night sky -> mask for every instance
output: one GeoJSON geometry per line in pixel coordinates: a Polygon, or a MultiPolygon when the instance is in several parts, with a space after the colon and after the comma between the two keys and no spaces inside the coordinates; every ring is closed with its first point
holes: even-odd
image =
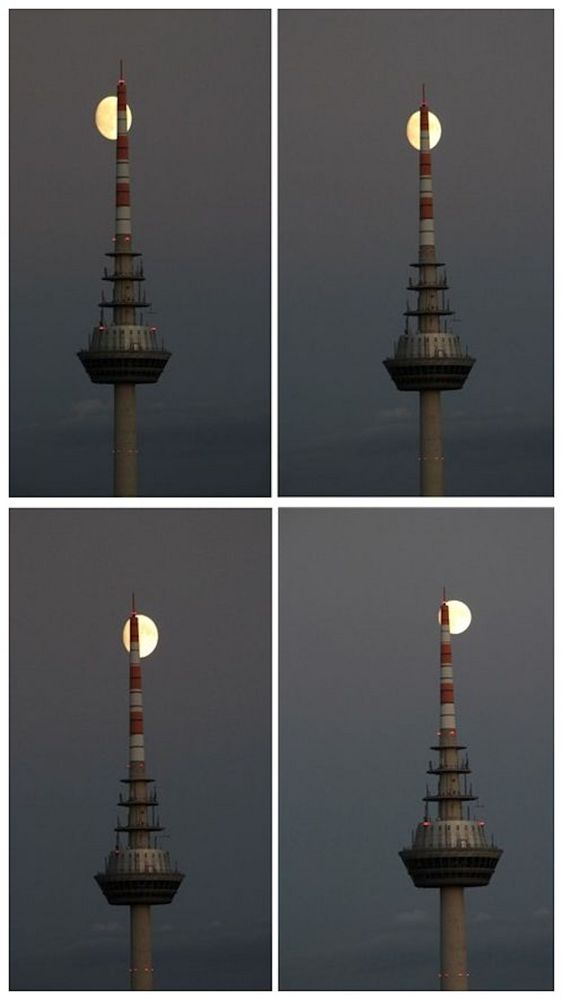
{"type": "Polygon", "coordinates": [[[101,137],[93,126],[93,112],[100,98],[115,91],[122,57],[134,120],[130,135],[134,246],[144,254],[147,297],[154,305],[150,316],[173,355],[158,385],[138,388],[140,494],[155,496],[244,496],[269,494],[270,452],[270,20],[269,11],[116,11],[19,10],[11,13],[11,494],[17,496],[106,496],[112,492],[112,386],[93,386],[76,357],[98,320],[104,252],[112,248],[116,146],[101,137]]]}
{"type": "Polygon", "coordinates": [[[418,158],[403,134],[407,118],[420,104],[422,82],[426,83],[429,103],[442,122],[443,136],[433,155],[437,256],[447,264],[451,302],[459,321],[454,327],[477,361],[463,391],[443,393],[447,492],[452,495],[552,495],[552,282],[553,95],[552,10],[465,11],[396,10],[392,11],[280,11],[280,385],[281,493],[290,495],[406,495],[418,492],[418,394],[398,392],[381,363],[402,331],[409,263],[418,257],[418,158]]]}
{"type": "Polygon", "coordinates": [[[23,511],[12,513],[11,696],[11,988],[15,990],[107,990],[128,988],[129,913],[126,907],[109,907],[93,878],[113,846],[120,778],[126,776],[128,737],[128,658],[119,638],[135,588],[138,608],[158,622],[161,641],[152,656],[142,661],[148,767],[158,786],[161,819],[170,839],[163,842],[186,876],[173,905],[153,908],[155,981],[157,989],[269,989],[271,964],[271,645],[270,512],[257,510],[173,511],[23,511]]]}
{"type": "Polygon", "coordinates": [[[439,892],[414,888],[398,855],[422,815],[427,766],[439,719],[439,631],[437,612],[444,582],[450,597],[466,601],[474,614],[469,631],[452,639],[458,726],[462,742],[468,745],[474,790],[480,797],[487,826],[504,853],[489,887],[466,890],[469,966],[472,990],[552,990],[552,778],[553,664],[552,512],[543,510],[403,510],[285,510],[281,514],[280,599],[280,819],[281,986],[287,989],[438,990],[439,892]]]}

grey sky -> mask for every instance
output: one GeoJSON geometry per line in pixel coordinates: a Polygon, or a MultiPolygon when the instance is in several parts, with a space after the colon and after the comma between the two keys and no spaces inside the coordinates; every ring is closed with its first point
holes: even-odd
{"type": "Polygon", "coordinates": [[[119,781],[126,773],[128,729],[128,659],[119,639],[134,587],[139,609],[154,618],[160,629],[159,647],[144,663],[145,724],[148,765],[159,789],[160,815],[170,839],[165,842],[187,876],[173,905],[154,910],[154,952],[157,989],[268,989],[270,981],[271,855],[271,646],[270,513],[258,510],[108,511],[12,511],[11,682],[11,900],[12,990],[95,990],[128,988],[128,909],[108,906],[93,878],[113,845],[119,781]]]}
{"type": "Polygon", "coordinates": [[[447,263],[451,303],[460,321],[456,328],[478,361],[463,391],[443,393],[446,455],[446,489],[456,495],[550,495],[552,491],[552,282],[553,95],[552,14],[551,10],[463,11],[281,11],[280,16],[280,413],[282,493],[298,495],[397,495],[417,493],[417,393],[398,393],[382,364],[402,330],[409,262],[416,260],[418,233],[418,162],[403,133],[407,118],[420,103],[421,83],[425,81],[430,104],[442,121],[443,137],[433,156],[436,235],[439,258],[447,263]]]}
{"type": "Polygon", "coordinates": [[[144,495],[265,495],[269,494],[270,76],[270,11],[196,11],[20,10],[11,13],[11,323],[12,495],[108,495],[111,489],[111,386],[93,386],[76,357],[97,321],[104,253],[111,248],[114,206],[114,145],[101,138],[92,124],[97,101],[115,90],[120,57],[124,62],[134,120],[131,136],[132,210],[135,247],[143,252],[148,297],[153,304],[155,322],[173,356],[159,384],[139,388],[140,490],[144,495]]]}
{"type": "Polygon", "coordinates": [[[473,990],[552,990],[552,759],[553,679],[552,512],[545,510],[286,510],[281,512],[280,569],[280,829],[281,983],[287,989],[438,989],[438,891],[414,889],[398,855],[422,815],[427,765],[439,718],[439,633],[436,613],[444,582],[450,596],[466,601],[474,615],[470,629],[452,641],[458,727],[470,754],[474,790],[479,794],[488,828],[505,852],[489,888],[467,890],[469,965],[473,990]]]}

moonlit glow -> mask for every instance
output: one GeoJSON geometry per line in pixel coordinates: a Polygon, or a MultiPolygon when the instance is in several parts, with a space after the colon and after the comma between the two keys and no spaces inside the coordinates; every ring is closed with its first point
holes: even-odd
{"type": "MultiPolygon", "coordinates": [[[[468,606],[463,602],[455,600],[447,600],[446,603],[448,607],[449,611],[450,633],[454,635],[463,633],[469,626],[472,619],[472,615],[468,606]]],[[[440,610],[438,613],[438,620],[440,623],[440,610]]]]}
{"type": "MultiPolygon", "coordinates": [[[[142,614],[137,614],[139,630],[139,650],[141,659],[148,656],[155,650],[158,643],[159,636],[156,624],[148,617],[142,614]]],[[[122,635],[122,640],[126,650],[130,652],[130,619],[128,618],[124,624],[122,635]]]]}
{"type": "MultiPolygon", "coordinates": [[[[96,108],[95,115],[95,124],[99,132],[108,140],[116,140],[117,136],[117,96],[107,96],[99,102],[96,108]]],[[[127,105],[127,130],[130,131],[132,120],[132,114],[129,105],[127,105]]]]}
{"type": "MultiPolygon", "coordinates": [[[[407,124],[406,131],[407,138],[410,144],[416,149],[420,150],[420,112],[416,111],[410,117],[407,124]]],[[[442,131],[440,122],[436,115],[429,111],[428,115],[429,123],[429,141],[431,149],[435,147],[441,138],[442,131]]]]}

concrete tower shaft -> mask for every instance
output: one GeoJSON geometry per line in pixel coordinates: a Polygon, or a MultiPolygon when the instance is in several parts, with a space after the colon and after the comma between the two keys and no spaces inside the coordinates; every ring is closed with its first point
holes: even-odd
{"type": "Polygon", "coordinates": [[[402,850],[400,855],[415,885],[421,888],[439,888],[441,921],[441,988],[449,990],[468,990],[464,912],[464,888],[484,886],[489,883],[502,852],[486,835],[484,821],[473,817],[467,804],[477,799],[467,778],[471,771],[467,755],[460,753],[467,748],[459,743],[457,730],[449,610],[444,593],[440,608],[440,724],[437,744],[431,748],[438,752],[438,764],[429,763],[427,773],[438,778],[437,792],[426,790],[424,816],[413,835],[410,847],[402,850]],[[437,816],[430,816],[430,803],[437,803],[437,816]]]}
{"type": "Polygon", "coordinates": [[[128,836],[128,847],[132,850],[144,850],[150,848],[150,831],[161,830],[159,826],[149,825],[148,814],[150,799],[147,793],[147,784],[145,771],[144,724],[139,638],[138,618],[134,610],[129,619],[130,637],[129,696],[129,790],[127,830],[128,836]]]}
{"type": "Polygon", "coordinates": [[[444,462],[442,438],[440,392],[462,388],[474,362],[463,348],[459,337],[453,333],[448,320],[454,313],[445,294],[449,287],[443,263],[437,260],[434,223],[434,204],[430,142],[429,110],[423,86],[423,98],[419,109],[420,121],[419,146],[419,238],[418,261],[410,266],[416,269],[416,279],[409,278],[407,291],[416,294],[416,304],[406,303],[404,333],[394,345],[394,356],[383,363],[400,391],[418,391],[420,395],[420,485],[422,495],[444,495],[443,469],[444,462]]]}
{"type": "Polygon", "coordinates": [[[127,126],[127,89],[121,66],[117,89],[117,118],[115,212],[113,250],[106,254],[112,261],[112,269],[104,268],[103,280],[113,286],[110,300],[103,294],[99,303],[100,320],[89,339],[88,348],[77,353],[93,383],[114,385],[114,496],[135,496],[137,492],[137,442],[135,384],[157,382],[170,356],[158,340],[156,327],[145,324],[142,311],[152,305],[141,291],[145,278],[140,253],[133,249],[131,212],[129,141],[127,126]],[[107,324],[105,316],[107,310],[111,310],[111,321],[107,324]]]}
{"type": "Polygon", "coordinates": [[[106,859],[105,871],[94,876],[109,903],[113,905],[126,905],[130,907],[130,989],[153,990],[153,976],[151,934],[151,906],[169,904],[173,899],[184,877],[171,863],[169,853],[158,846],[158,834],[163,831],[157,811],[158,801],[155,790],[149,790],[154,781],[146,775],[144,724],[138,617],[134,606],[129,619],[129,752],[128,777],[121,780],[127,787],[126,795],[120,794],[118,805],[128,811],[125,823],[119,820],[115,828],[116,840],[114,849],[106,859]],[[121,836],[126,834],[126,845],[122,844],[121,836]]]}

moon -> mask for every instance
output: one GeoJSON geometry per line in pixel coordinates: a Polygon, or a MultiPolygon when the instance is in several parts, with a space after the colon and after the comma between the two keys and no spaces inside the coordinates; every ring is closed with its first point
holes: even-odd
{"type": "MultiPolygon", "coordinates": [[[[148,656],[155,650],[158,643],[159,637],[158,630],[155,622],[148,617],[142,614],[137,614],[139,630],[139,651],[141,659],[148,656]]],[[[130,621],[129,617],[125,622],[123,627],[122,638],[123,644],[128,653],[130,650],[130,630],[129,625],[130,621]]]]}
{"type": "MultiPolygon", "coordinates": [[[[96,108],[94,118],[97,129],[107,140],[116,140],[117,136],[117,96],[107,96],[99,102],[96,108]]],[[[127,130],[130,130],[132,122],[132,114],[129,105],[127,105],[127,130]]]]}
{"type": "MultiPolygon", "coordinates": [[[[455,600],[448,600],[446,603],[449,610],[450,632],[452,635],[460,634],[467,630],[472,621],[472,615],[468,606],[463,602],[455,600]]],[[[438,619],[440,623],[440,610],[438,613],[438,619]]]]}
{"type": "MultiPolygon", "coordinates": [[[[420,112],[416,111],[410,117],[407,123],[406,130],[407,138],[409,142],[415,149],[420,150],[420,112]]],[[[431,149],[435,147],[441,138],[442,130],[440,122],[438,118],[433,112],[428,111],[429,127],[429,140],[431,149]]]]}

